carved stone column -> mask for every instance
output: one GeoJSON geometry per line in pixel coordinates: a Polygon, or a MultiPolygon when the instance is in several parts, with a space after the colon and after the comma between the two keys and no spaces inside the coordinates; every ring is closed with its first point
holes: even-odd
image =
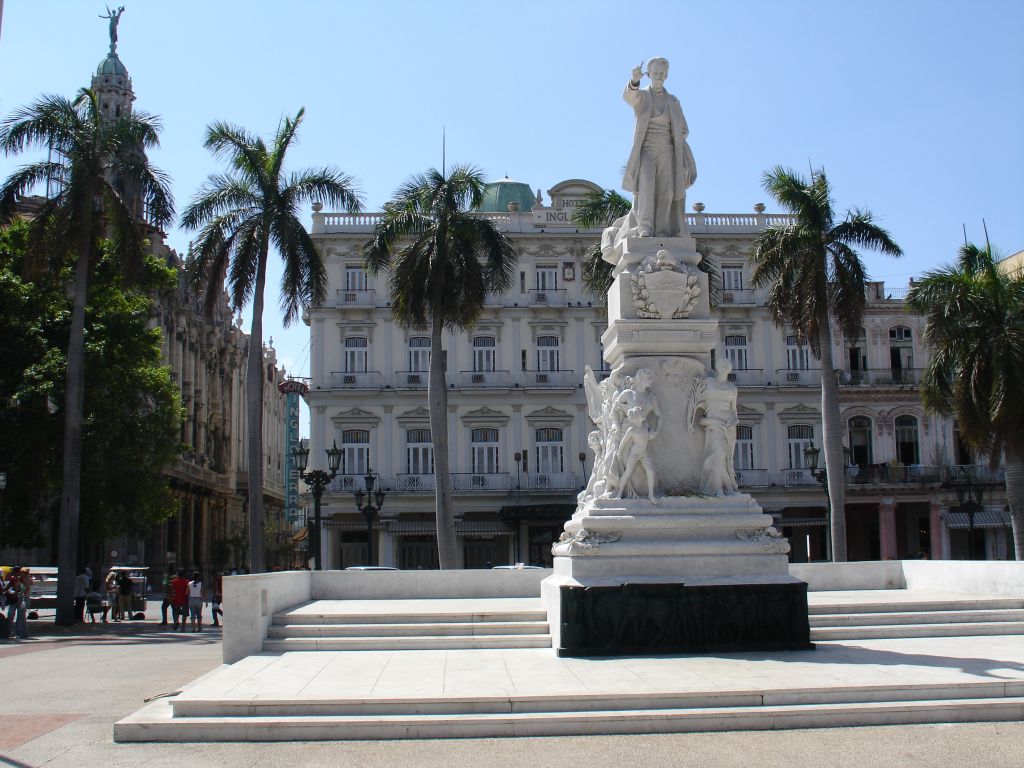
{"type": "Polygon", "coordinates": [[[879,501],[879,519],[881,554],[881,560],[894,560],[898,558],[898,552],[895,517],[895,511],[896,503],[894,498],[884,498],[879,501]]]}
{"type": "Polygon", "coordinates": [[[933,500],[929,506],[930,549],[929,556],[932,560],[944,559],[941,513],[942,507],[938,502],[933,500]]]}

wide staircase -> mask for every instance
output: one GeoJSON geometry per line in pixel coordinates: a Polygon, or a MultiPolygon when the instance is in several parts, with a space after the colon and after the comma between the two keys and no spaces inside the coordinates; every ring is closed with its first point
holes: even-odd
{"type": "Polygon", "coordinates": [[[550,648],[552,644],[546,613],[539,599],[521,598],[488,598],[484,599],[446,599],[369,601],[351,600],[319,601],[274,615],[264,646],[264,651],[426,650],[550,648]]]}
{"type": "Polygon", "coordinates": [[[926,637],[957,637],[992,635],[1024,635],[1024,599],[981,595],[933,595],[897,590],[868,592],[809,592],[809,613],[812,641],[880,639],[926,637]]]}

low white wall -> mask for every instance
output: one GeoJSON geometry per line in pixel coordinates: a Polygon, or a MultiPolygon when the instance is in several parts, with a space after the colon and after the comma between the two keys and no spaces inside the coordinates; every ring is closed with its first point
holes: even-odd
{"type": "Polygon", "coordinates": [[[232,663],[263,650],[263,643],[274,613],[309,601],[311,597],[311,571],[287,571],[254,575],[227,576],[223,580],[223,607],[224,613],[223,646],[223,662],[232,663]]]}
{"type": "Polygon", "coordinates": [[[909,560],[902,563],[908,590],[932,590],[965,593],[977,593],[1010,597],[1024,598],[1024,562],[1016,561],[949,561],[909,560]]]}
{"type": "Polygon", "coordinates": [[[789,571],[790,575],[808,583],[808,591],[865,590],[901,589],[906,587],[901,561],[858,561],[842,563],[808,563],[790,564],[789,571]]]}
{"type": "Polygon", "coordinates": [[[549,569],[502,570],[390,571],[312,571],[311,599],[396,599],[439,598],[539,597],[541,581],[553,572],[549,569]]]}

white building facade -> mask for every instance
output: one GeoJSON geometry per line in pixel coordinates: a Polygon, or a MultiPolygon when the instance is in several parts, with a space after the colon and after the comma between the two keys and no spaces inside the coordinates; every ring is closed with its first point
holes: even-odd
{"type": "MultiPolygon", "coordinates": [[[[491,297],[475,329],[445,336],[452,482],[461,564],[470,569],[517,562],[548,566],[551,546],[574,509],[593,462],[585,441],[590,429],[582,383],[585,365],[603,375],[601,337],[607,326],[600,302],[581,285],[581,264],[600,237],[600,229],[580,230],[572,221],[572,208],[597,185],[574,178],[548,189],[548,205],[526,185],[506,179],[490,185],[484,210],[512,240],[518,257],[518,281],[509,293],[491,297]]],[[[378,219],[376,215],[313,213],[313,235],[326,257],[332,286],[325,306],[311,311],[310,467],[325,466],[325,450],[335,442],[343,451],[340,472],[323,499],[325,568],[367,563],[367,524],[357,511],[352,493],[365,487],[363,477],[371,468],[388,495],[369,532],[375,563],[407,569],[436,567],[433,458],[426,394],[431,349],[428,331],[399,327],[392,322],[386,276],[370,277],[362,270],[360,253],[378,219]]],[[[924,412],[917,387],[928,353],[921,343],[922,321],[904,310],[901,292],[870,282],[863,334],[853,340],[837,334],[834,347],[849,458],[846,507],[850,559],[967,557],[967,521],[950,480],[968,475],[985,488],[984,509],[975,514],[975,556],[1001,560],[1013,556],[1002,471],[977,464],[959,443],[953,423],[924,412]]],[[[764,307],[764,291],[752,290],[749,255],[757,233],[787,217],[764,213],[760,204],[752,214],[710,214],[698,203],[687,221],[703,252],[712,256],[721,269],[720,340],[716,354],[731,360],[740,397],[735,464],[741,488],[752,494],[791,539],[794,562],[820,560],[826,557],[826,501],[821,485],[805,465],[804,447],[820,444],[820,367],[792,331],[772,325],[764,307]]]]}

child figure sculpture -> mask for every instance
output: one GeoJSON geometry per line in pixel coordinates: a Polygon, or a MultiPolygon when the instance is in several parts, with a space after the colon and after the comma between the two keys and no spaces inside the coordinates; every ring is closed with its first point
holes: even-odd
{"type": "Polygon", "coordinates": [[[621,482],[615,498],[621,498],[623,489],[629,482],[639,462],[646,474],[648,493],[648,498],[652,503],[656,503],[655,492],[655,474],[653,464],[648,454],[649,441],[655,436],[655,431],[647,426],[645,409],[639,406],[634,406],[627,411],[627,419],[630,425],[622,436],[617,452],[619,458],[624,464],[624,469],[621,475],[621,482]]]}

